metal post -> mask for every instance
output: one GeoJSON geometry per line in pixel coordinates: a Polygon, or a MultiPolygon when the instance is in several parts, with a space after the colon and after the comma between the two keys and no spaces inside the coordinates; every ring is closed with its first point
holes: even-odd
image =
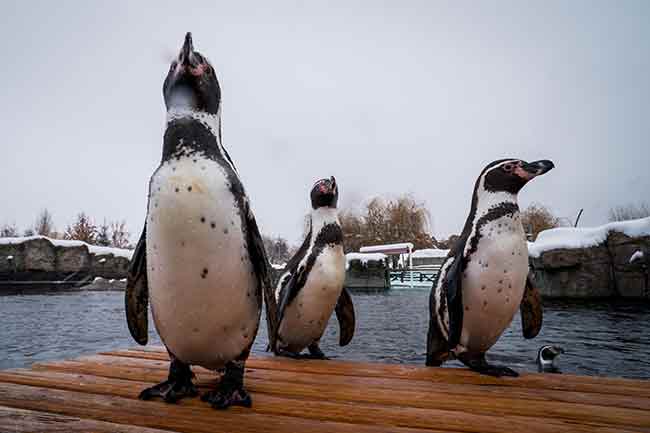
{"type": "Polygon", "coordinates": [[[410,274],[410,288],[413,289],[413,274],[412,255],[412,249],[409,245],[408,250],[408,255],[410,274]]]}

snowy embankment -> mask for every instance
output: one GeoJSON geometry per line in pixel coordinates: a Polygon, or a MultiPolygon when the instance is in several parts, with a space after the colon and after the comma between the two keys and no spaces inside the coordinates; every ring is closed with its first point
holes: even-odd
{"type": "Polygon", "coordinates": [[[48,241],[54,246],[67,247],[77,247],[84,246],[88,248],[89,253],[99,256],[107,255],[111,254],[116,257],[122,257],[130,260],[133,254],[133,250],[108,247],[102,246],[92,245],[82,241],[74,240],[68,240],[54,239],[44,236],[31,236],[27,237],[12,237],[0,238],[0,245],[18,245],[30,241],[42,239],[48,241]]]}
{"type": "Polygon", "coordinates": [[[561,249],[572,249],[587,248],[603,244],[607,239],[611,232],[618,232],[632,238],[650,236],[650,217],[640,219],[620,222],[615,222],[592,228],[575,228],[563,227],[542,231],[538,236],[537,240],[528,244],[529,250],[529,256],[536,258],[546,251],[561,249]]]}
{"type": "Polygon", "coordinates": [[[107,280],[120,280],[126,277],[133,250],[129,250],[92,245],[81,241],[52,239],[43,236],[0,238],[0,279],[7,281],[38,282],[42,284],[62,281],[80,283],[87,281],[92,282],[92,277],[102,277],[107,280]]]}
{"type": "Polygon", "coordinates": [[[557,297],[588,298],[603,297],[650,298],[650,290],[644,256],[650,253],[650,217],[640,219],[611,223],[592,228],[558,228],[544,231],[539,234],[536,241],[528,244],[531,267],[543,295],[557,297]]]}

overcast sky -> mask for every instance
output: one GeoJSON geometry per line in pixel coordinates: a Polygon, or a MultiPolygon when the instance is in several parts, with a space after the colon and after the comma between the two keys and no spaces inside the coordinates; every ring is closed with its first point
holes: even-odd
{"type": "Polygon", "coordinates": [[[552,159],[558,168],[528,185],[520,194],[520,205],[542,202],[560,216],[572,218],[584,207],[583,226],[605,223],[610,206],[650,200],[650,1],[431,2],[244,2],[4,2],[0,19],[0,131],[0,223],[15,223],[23,230],[45,206],[51,211],[60,230],[82,210],[99,220],[125,219],[135,239],[144,223],[148,178],[160,162],[165,113],[161,89],[171,58],[179,51],[185,31],[193,31],[195,48],[212,61],[223,89],[223,141],[239,169],[262,231],[298,242],[311,184],[318,178],[335,175],[340,185],[342,206],[355,206],[373,196],[411,193],[426,204],[432,215],[432,231],[437,237],[459,232],[467,215],[474,179],[485,164],[497,158],[552,159]]]}

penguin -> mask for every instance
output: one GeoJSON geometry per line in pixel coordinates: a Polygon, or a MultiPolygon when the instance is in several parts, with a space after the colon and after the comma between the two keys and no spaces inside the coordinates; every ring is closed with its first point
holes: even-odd
{"type": "Polygon", "coordinates": [[[344,285],[345,277],[345,257],[343,247],[343,235],[337,212],[338,186],[333,176],[329,179],[321,179],[314,184],[310,192],[311,203],[310,226],[309,231],[300,248],[287,264],[286,271],[280,278],[276,286],[275,297],[278,306],[274,332],[270,345],[275,354],[280,356],[299,357],[302,350],[307,348],[309,352],[308,358],[327,359],[319,346],[319,342],[325,330],[331,314],[335,310],[340,326],[340,335],[339,342],[341,346],[347,345],[353,337],[355,324],[355,315],[351,297],[344,285]]]}
{"type": "Polygon", "coordinates": [[[429,306],[430,310],[426,366],[439,366],[446,360],[456,358],[473,370],[483,374],[495,376],[518,376],[517,372],[508,367],[489,364],[484,356],[487,350],[494,345],[504,331],[510,324],[518,308],[521,312],[524,338],[533,338],[539,333],[542,323],[541,297],[529,276],[527,241],[521,220],[517,199],[517,194],[530,180],[551,170],[555,166],[551,161],[545,160],[530,163],[517,159],[502,159],[490,163],[483,169],[475,183],[469,215],[459,239],[446,258],[431,290],[429,306]]]}
{"type": "Polygon", "coordinates": [[[237,170],[221,139],[221,90],[211,63],[193,48],[191,33],[187,33],[180,53],[172,63],[163,87],[167,116],[161,163],[150,178],[146,222],[129,267],[125,299],[127,323],[132,336],[140,344],[147,344],[147,306],[150,301],[155,327],[170,356],[168,380],[140,392],[139,398],[145,400],[160,396],[166,403],[197,394],[192,378],[191,365],[198,365],[211,370],[225,371],[217,387],[201,397],[215,408],[222,409],[234,405],[251,407],[251,398],[244,386],[244,367],[259,326],[264,286],[270,284],[268,263],[261,236],[237,170]]]}
{"type": "Polygon", "coordinates": [[[544,345],[539,349],[536,362],[537,362],[539,372],[557,373],[561,373],[557,365],[556,361],[560,354],[565,353],[564,349],[558,346],[544,345]]]}

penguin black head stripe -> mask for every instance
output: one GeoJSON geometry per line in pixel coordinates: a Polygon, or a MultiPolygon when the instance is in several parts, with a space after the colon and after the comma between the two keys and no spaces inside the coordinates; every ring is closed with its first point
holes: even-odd
{"type": "Polygon", "coordinates": [[[169,72],[163,86],[163,93],[167,109],[188,109],[196,111],[202,111],[212,114],[217,114],[220,106],[221,90],[213,68],[207,59],[193,49],[191,32],[187,32],[185,40],[177,59],[171,63],[169,72]]]}
{"type": "Polygon", "coordinates": [[[311,191],[311,202],[313,210],[323,207],[327,207],[336,208],[338,200],[338,186],[333,175],[328,179],[322,179],[316,182],[311,191]]]}
{"type": "Polygon", "coordinates": [[[502,191],[514,194],[518,193],[525,184],[532,179],[547,172],[553,168],[554,164],[549,160],[542,160],[529,163],[516,159],[504,159],[492,163],[484,169],[484,189],[491,192],[498,192],[502,191]]]}

